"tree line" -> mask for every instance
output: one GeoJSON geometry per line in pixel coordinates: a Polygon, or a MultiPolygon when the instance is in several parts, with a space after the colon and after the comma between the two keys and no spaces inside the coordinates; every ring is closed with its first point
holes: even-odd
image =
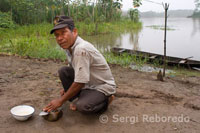
{"type": "MultiPolygon", "coordinates": [[[[195,5],[195,9],[193,13],[192,17],[200,17],[200,0],[194,0],[195,5]]],[[[133,0],[133,2],[134,6],[138,7],[142,5],[142,1],[144,0],[133,0]]],[[[148,2],[154,2],[152,1],[154,0],[150,1],[148,2]]]]}
{"type": "MultiPolygon", "coordinates": [[[[83,21],[87,23],[93,22],[97,23],[99,22],[112,21],[116,21],[122,18],[122,13],[121,9],[122,7],[122,3],[121,5],[122,0],[1,0],[0,3],[0,20],[4,21],[7,20],[7,23],[11,24],[11,21],[21,25],[28,24],[35,24],[44,22],[48,22],[52,23],[55,16],[64,14],[70,16],[76,21],[83,21]]],[[[134,9],[130,14],[132,20],[136,20],[138,16],[138,12],[134,9]]],[[[135,0],[133,0],[133,5],[134,3],[135,0]]]]}

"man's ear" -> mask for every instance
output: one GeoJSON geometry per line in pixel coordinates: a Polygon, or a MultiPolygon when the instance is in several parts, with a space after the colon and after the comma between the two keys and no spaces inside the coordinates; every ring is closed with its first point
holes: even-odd
{"type": "Polygon", "coordinates": [[[75,28],[73,29],[73,33],[76,37],[78,33],[78,30],[75,28]]]}

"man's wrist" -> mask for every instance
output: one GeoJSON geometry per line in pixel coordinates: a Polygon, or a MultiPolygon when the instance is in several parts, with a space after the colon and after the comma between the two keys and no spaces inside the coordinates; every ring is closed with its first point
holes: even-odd
{"type": "Polygon", "coordinates": [[[64,98],[64,96],[63,98],[64,94],[62,97],[59,98],[59,100],[61,104],[62,105],[63,105],[65,101],[64,98]]]}

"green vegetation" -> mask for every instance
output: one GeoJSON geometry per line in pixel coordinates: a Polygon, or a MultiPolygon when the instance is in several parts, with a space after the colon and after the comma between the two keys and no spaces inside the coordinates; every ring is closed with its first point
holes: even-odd
{"type": "MultiPolygon", "coordinates": [[[[146,64],[151,67],[156,68],[163,68],[163,65],[161,65],[155,60],[153,64],[149,64],[148,63],[148,59],[146,57],[145,59],[139,58],[134,55],[129,55],[131,54],[124,53],[120,55],[117,55],[109,52],[105,52],[104,55],[108,63],[112,64],[116,64],[121,66],[124,67],[130,67],[131,64],[135,64],[138,68],[139,69],[143,67],[146,64]]],[[[189,76],[191,77],[196,76],[200,77],[200,72],[198,72],[195,70],[185,68],[181,67],[173,67],[169,66],[166,68],[172,72],[166,73],[166,75],[170,77],[181,76],[189,76]]]]}
{"type": "MultiPolygon", "coordinates": [[[[82,0],[38,0],[34,1],[30,0],[1,0],[0,3],[0,52],[5,52],[13,54],[17,54],[23,56],[27,56],[39,58],[51,58],[65,60],[65,54],[56,44],[54,36],[49,34],[49,32],[52,27],[53,18],[58,15],[66,15],[71,16],[74,20],[80,36],[85,35],[110,34],[116,34],[124,32],[128,30],[141,29],[142,25],[138,20],[134,22],[131,20],[123,20],[121,14],[122,14],[121,9],[122,5],[120,0],[98,0],[94,1],[82,0]]],[[[137,12],[135,12],[131,15],[138,16],[137,12]]]]}
{"type": "Polygon", "coordinates": [[[117,55],[110,52],[105,52],[104,55],[108,63],[112,64],[116,64],[126,67],[130,66],[133,62],[134,63],[140,66],[145,65],[143,64],[147,63],[147,59],[145,59],[139,58],[134,55],[131,55],[127,53],[124,53],[120,55],[117,55]]]}
{"type": "MultiPolygon", "coordinates": [[[[177,76],[188,76],[192,77],[195,76],[200,77],[200,72],[196,71],[197,70],[192,70],[184,68],[177,67],[179,68],[176,67],[171,69],[176,72],[172,75],[177,76]]],[[[170,74],[169,75],[170,77],[170,74]]]]}
{"type": "Polygon", "coordinates": [[[120,33],[128,30],[141,29],[142,27],[142,23],[138,22],[139,23],[135,23],[129,20],[120,20],[122,21],[108,22],[104,22],[98,25],[97,30],[95,25],[94,23],[88,24],[86,24],[82,22],[77,23],[76,26],[78,29],[80,35],[90,35],[101,34],[116,33],[120,33]]]}
{"type": "MultiPolygon", "coordinates": [[[[54,36],[49,33],[50,29],[54,26],[48,23],[44,23],[42,24],[38,24],[26,26],[17,26],[14,28],[0,30],[0,52],[5,52],[13,54],[17,54],[23,56],[27,56],[39,58],[49,58],[65,60],[65,55],[64,51],[59,48],[56,44],[54,36]]],[[[120,21],[118,22],[113,22],[112,24],[108,22],[101,23],[97,29],[99,34],[107,34],[111,33],[113,34],[117,34],[120,32],[125,32],[128,28],[129,30],[134,29],[140,29],[141,27],[141,23],[134,23],[131,21],[120,21]]],[[[76,24],[76,26],[81,36],[82,35],[93,35],[95,32],[95,28],[94,24],[86,24],[82,22],[80,22],[76,24]]]]}
{"type": "Polygon", "coordinates": [[[65,53],[58,47],[51,45],[49,45],[49,40],[48,40],[44,38],[30,37],[32,38],[25,38],[21,37],[21,38],[9,40],[10,41],[5,44],[7,45],[1,45],[2,52],[5,52],[13,54],[17,54],[21,56],[27,56],[39,58],[44,58],[59,59],[64,60],[65,58],[65,53]]]}
{"type": "Polygon", "coordinates": [[[136,24],[139,20],[139,13],[138,9],[130,9],[129,11],[129,15],[132,21],[136,22],[136,24]]]}
{"type": "MultiPolygon", "coordinates": [[[[109,52],[105,52],[104,55],[108,63],[113,64],[117,64],[124,67],[130,67],[131,64],[135,64],[138,68],[139,69],[143,67],[146,64],[151,67],[156,68],[163,68],[163,65],[161,65],[158,63],[158,59],[157,61],[155,60],[153,64],[149,64],[148,63],[148,59],[146,57],[145,59],[136,57],[135,55],[131,55],[126,53],[120,54],[122,55],[117,55],[109,52]]],[[[200,72],[198,72],[195,70],[193,70],[181,67],[173,67],[169,66],[166,68],[172,72],[166,73],[166,75],[170,77],[179,76],[188,76],[193,77],[191,76],[196,76],[200,77],[200,72]]]]}
{"type": "Polygon", "coordinates": [[[121,1],[123,0],[97,0],[93,1],[87,0],[33,0],[13,0],[15,1],[9,0],[1,0],[0,3],[0,11],[2,12],[9,13],[13,21],[20,25],[29,24],[36,24],[44,22],[48,22],[51,23],[53,22],[53,18],[58,15],[64,15],[71,16],[76,22],[79,21],[89,23],[87,22],[92,22],[96,24],[103,22],[117,21],[121,19],[121,13],[122,15],[121,8],[122,6],[121,1]]]}
{"type": "Polygon", "coordinates": [[[1,30],[3,28],[14,28],[15,27],[14,22],[13,22],[11,17],[9,13],[4,13],[0,11],[0,26],[1,30]]]}
{"type": "MultiPolygon", "coordinates": [[[[164,30],[164,26],[160,25],[152,25],[150,26],[145,26],[147,27],[158,30],[164,30]]],[[[168,27],[167,27],[167,30],[171,30],[172,31],[176,29],[168,27]]]]}

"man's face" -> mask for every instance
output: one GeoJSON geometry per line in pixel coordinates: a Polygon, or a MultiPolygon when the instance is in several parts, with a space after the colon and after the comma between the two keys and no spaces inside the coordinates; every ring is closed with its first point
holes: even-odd
{"type": "Polygon", "coordinates": [[[57,43],[64,49],[69,49],[74,43],[76,39],[77,35],[77,30],[75,29],[72,31],[71,31],[67,28],[63,28],[56,30],[54,33],[54,34],[56,38],[57,43]]]}

